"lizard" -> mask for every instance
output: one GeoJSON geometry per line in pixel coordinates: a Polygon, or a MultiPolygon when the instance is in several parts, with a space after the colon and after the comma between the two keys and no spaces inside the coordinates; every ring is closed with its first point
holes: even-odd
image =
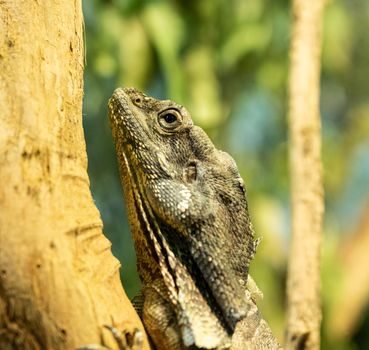
{"type": "Polygon", "coordinates": [[[140,297],[136,299],[135,305],[155,348],[159,350],[208,349],[278,349],[279,345],[257,309],[251,288],[247,287],[249,281],[249,265],[254,256],[259,240],[254,238],[254,232],[249,214],[244,182],[232,157],[227,153],[217,149],[202,128],[194,124],[186,108],[170,100],[158,100],[132,88],[117,88],[108,102],[110,124],[114,141],[131,230],[136,251],[138,273],[143,285],[140,297]]]}

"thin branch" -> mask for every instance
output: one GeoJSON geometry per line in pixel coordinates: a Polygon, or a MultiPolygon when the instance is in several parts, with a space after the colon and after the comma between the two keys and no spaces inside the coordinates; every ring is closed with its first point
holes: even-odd
{"type": "Polygon", "coordinates": [[[323,203],[322,169],[321,162],[321,143],[320,132],[321,126],[319,110],[319,93],[321,38],[321,24],[324,5],[324,0],[293,0],[293,9],[292,40],[290,51],[291,65],[289,87],[290,98],[289,113],[290,145],[289,149],[290,159],[292,202],[292,242],[288,271],[287,293],[288,301],[288,317],[286,349],[319,349],[321,313],[320,304],[320,261],[321,225],[324,208],[323,203]]]}

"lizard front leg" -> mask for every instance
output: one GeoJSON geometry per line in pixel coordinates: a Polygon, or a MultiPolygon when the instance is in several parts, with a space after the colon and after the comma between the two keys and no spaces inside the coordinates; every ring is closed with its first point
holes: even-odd
{"type": "Polygon", "coordinates": [[[142,315],[143,322],[146,329],[157,350],[184,350],[181,334],[173,306],[166,296],[167,295],[167,291],[163,281],[157,280],[154,284],[144,288],[144,301],[142,315]]]}

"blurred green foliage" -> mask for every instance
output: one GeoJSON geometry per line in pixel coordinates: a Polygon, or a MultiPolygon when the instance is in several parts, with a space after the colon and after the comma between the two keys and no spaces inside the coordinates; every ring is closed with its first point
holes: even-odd
{"type": "MultiPolygon", "coordinates": [[[[135,269],[134,252],[127,222],[113,146],[107,119],[107,100],[116,86],[134,86],[158,98],[171,98],[186,106],[191,113],[195,122],[205,129],[218,147],[227,151],[235,158],[247,186],[249,203],[256,232],[263,240],[251,270],[254,278],[264,293],[264,301],[260,303],[263,314],[279,338],[283,339],[285,312],[285,280],[290,228],[289,187],[286,113],[289,36],[290,32],[290,2],[285,0],[201,0],[91,0],[83,2],[86,36],[86,54],[84,120],[92,191],[104,222],[106,233],[113,243],[113,252],[122,261],[122,279],[129,296],[134,296],[139,291],[139,283],[135,269]]],[[[323,310],[328,309],[339,271],[332,252],[342,237],[353,231],[369,195],[369,98],[368,94],[369,62],[369,2],[362,0],[338,0],[327,4],[324,25],[324,45],[322,58],[321,107],[323,126],[323,156],[325,169],[326,213],[324,231],[326,236],[323,251],[323,310]]],[[[354,335],[337,344],[328,332],[323,321],[323,349],[369,349],[369,317],[367,316],[354,335]]]]}

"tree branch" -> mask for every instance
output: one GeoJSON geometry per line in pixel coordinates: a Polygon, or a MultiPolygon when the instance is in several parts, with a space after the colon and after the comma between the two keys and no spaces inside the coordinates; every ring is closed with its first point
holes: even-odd
{"type": "Polygon", "coordinates": [[[293,9],[292,40],[290,51],[291,65],[289,87],[290,98],[289,113],[290,145],[289,149],[290,157],[292,204],[292,238],[291,251],[288,269],[287,293],[288,301],[288,317],[286,349],[318,349],[320,342],[320,323],[321,319],[320,302],[320,256],[321,228],[323,212],[323,199],[322,170],[320,154],[321,148],[320,130],[319,97],[320,58],[321,46],[321,25],[324,1],[320,0],[307,1],[303,0],[293,0],[293,9]]]}

